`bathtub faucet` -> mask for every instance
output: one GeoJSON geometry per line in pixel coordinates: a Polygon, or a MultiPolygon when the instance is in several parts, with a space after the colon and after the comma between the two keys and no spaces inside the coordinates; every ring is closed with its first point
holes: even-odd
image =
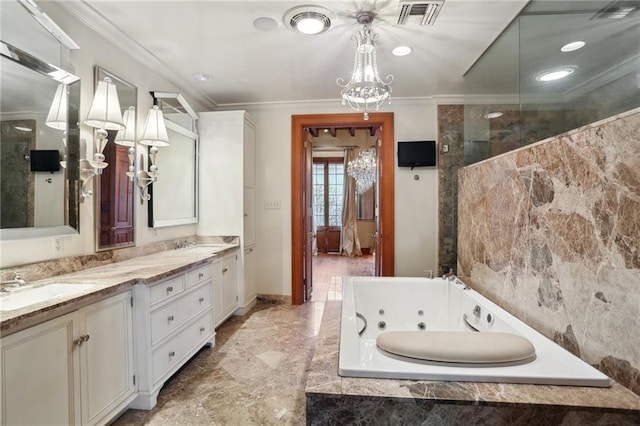
{"type": "Polygon", "coordinates": [[[449,272],[445,273],[442,278],[443,280],[456,281],[457,278],[453,271],[453,269],[450,269],[449,272]]]}

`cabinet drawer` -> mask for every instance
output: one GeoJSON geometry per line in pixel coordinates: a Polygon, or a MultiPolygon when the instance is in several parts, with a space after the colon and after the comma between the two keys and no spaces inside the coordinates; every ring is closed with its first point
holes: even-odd
{"type": "Polygon", "coordinates": [[[187,273],[187,288],[191,288],[198,283],[208,279],[212,277],[211,268],[211,264],[206,265],[198,268],[194,270],[187,273]]]}
{"type": "Polygon", "coordinates": [[[181,276],[176,277],[154,286],[150,288],[150,305],[154,306],[153,305],[168,299],[176,296],[183,292],[185,289],[184,275],[179,275],[181,276]]]}
{"type": "Polygon", "coordinates": [[[185,357],[189,356],[192,351],[207,342],[212,341],[211,336],[214,334],[213,329],[213,315],[210,309],[204,314],[195,320],[177,335],[154,350],[152,354],[152,380],[155,384],[162,376],[173,368],[179,366],[186,361],[185,357]]]}
{"type": "Polygon", "coordinates": [[[185,294],[178,299],[151,312],[151,344],[154,345],[163,338],[180,327],[205,309],[211,307],[212,303],[212,287],[210,283],[206,283],[193,291],[185,294]]]}

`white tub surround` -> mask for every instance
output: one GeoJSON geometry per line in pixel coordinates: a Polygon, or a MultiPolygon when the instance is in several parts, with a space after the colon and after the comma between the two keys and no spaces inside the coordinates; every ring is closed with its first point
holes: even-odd
{"type": "MultiPolygon", "coordinates": [[[[346,277],[343,280],[343,301],[340,344],[339,375],[357,377],[509,383],[543,384],[610,387],[609,378],[531,328],[458,280],[410,278],[346,277]],[[376,343],[377,338],[389,343],[386,334],[396,332],[422,332],[421,340],[430,340],[430,348],[416,348],[416,339],[409,345],[404,344],[400,352],[409,352],[414,358],[396,355],[380,349],[376,343]],[[433,343],[443,339],[457,347],[447,350],[439,343],[441,350],[433,343]],[[431,360],[415,359],[418,352],[429,355],[431,360]],[[433,361],[434,357],[451,361],[433,361]],[[529,341],[536,350],[527,346],[529,341]]],[[[398,350],[398,343],[396,338],[393,346],[398,350]]]]}
{"type": "Polygon", "coordinates": [[[341,318],[341,288],[338,282],[330,288],[306,382],[306,420],[308,424],[420,424],[528,426],[532,424],[596,424],[637,425],[640,414],[640,397],[613,380],[610,387],[563,386],[418,380],[378,379],[338,376],[338,371],[341,318]]]}

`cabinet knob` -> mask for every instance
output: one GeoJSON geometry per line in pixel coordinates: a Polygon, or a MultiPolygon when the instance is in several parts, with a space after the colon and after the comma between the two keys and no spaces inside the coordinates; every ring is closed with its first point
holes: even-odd
{"type": "Polygon", "coordinates": [[[173,287],[172,286],[168,286],[170,287],[167,287],[166,291],[168,292],[166,293],[169,293],[173,291],[173,287]]]}
{"type": "Polygon", "coordinates": [[[173,315],[169,315],[171,316],[168,316],[168,321],[170,322],[174,320],[174,316],[173,315]]]}
{"type": "Polygon", "coordinates": [[[205,330],[205,327],[200,327],[200,331],[202,334],[205,330]]]}
{"type": "Polygon", "coordinates": [[[200,303],[204,302],[205,299],[202,297],[200,297],[199,300],[200,303]]]}
{"type": "Polygon", "coordinates": [[[174,351],[170,351],[168,354],[169,358],[171,358],[175,356],[175,352],[174,351]]]}
{"type": "Polygon", "coordinates": [[[228,270],[228,268],[223,268],[222,271],[222,273],[226,273],[228,270]]]}
{"type": "Polygon", "coordinates": [[[87,333],[86,335],[79,336],[79,337],[73,340],[73,344],[77,346],[81,346],[82,344],[90,339],[90,337],[87,333]]]}

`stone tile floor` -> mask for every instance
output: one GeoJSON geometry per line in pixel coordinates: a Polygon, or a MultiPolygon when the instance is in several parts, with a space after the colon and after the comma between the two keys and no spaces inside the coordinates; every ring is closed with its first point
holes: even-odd
{"type": "Polygon", "coordinates": [[[307,372],[311,360],[328,290],[332,280],[340,280],[339,275],[357,275],[365,273],[368,267],[362,263],[348,263],[336,256],[332,259],[323,258],[314,274],[314,291],[312,299],[308,303],[298,306],[260,302],[244,317],[232,317],[217,329],[215,348],[202,350],[164,386],[159,395],[157,406],[151,411],[129,410],[114,421],[113,425],[298,425],[305,424],[305,387],[307,372]],[[351,273],[357,267],[357,273],[351,273]]]}

